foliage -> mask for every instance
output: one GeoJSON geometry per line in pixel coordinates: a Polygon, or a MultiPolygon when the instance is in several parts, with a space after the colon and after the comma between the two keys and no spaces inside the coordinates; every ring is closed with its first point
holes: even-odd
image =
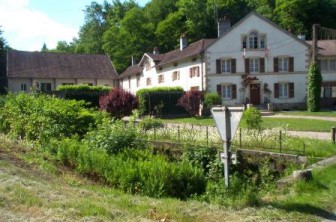
{"type": "Polygon", "coordinates": [[[3,36],[3,32],[0,28],[0,79],[1,77],[0,86],[0,94],[2,94],[6,93],[7,83],[7,79],[5,78],[7,74],[6,71],[6,59],[7,59],[6,55],[7,51],[9,48],[5,39],[3,36]]]}
{"type": "Polygon", "coordinates": [[[191,90],[192,91],[185,92],[182,96],[178,101],[177,105],[180,106],[181,106],[189,113],[191,117],[193,117],[199,114],[200,105],[204,97],[203,92],[191,90]]]}
{"type": "Polygon", "coordinates": [[[90,131],[85,137],[83,141],[89,149],[101,149],[105,151],[110,154],[115,154],[121,151],[126,148],[131,149],[144,147],[145,143],[145,136],[140,133],[137,128],[134,127],[131,123],[127,125],[127,124],[120,120],[116,121],[112,121],[107,119],[105,119],[102,123],[98,125],[96,130],[90,131]]]}
{"type": "Polygon", "coordinates": [[[307,84],[307,105],[308,111],[313,112],[318,112],[320,109],[320,100],[321,92],[322,76],[318,64],[314,63],[310,65],[309,70],[307,84]]]}
{"type": "Polygon", "coordinates": [[[103,180],[111,186],[118,188],[126,192],[134,194],[139,194],[157,197],[169,196],[184,199],[196,194],[200,194],[205,191],[206,181],[201,170],[192,166],[186,162],[173,163],[169,162],[162,156],[154,155],[148,150],[139,150],[135,149],[131,150],[126,149],[114,155],[110,155],[101,149],[87,149],[85,145],[74,139],[68,139],[61,141],[55,141],[50,146],[56,147],[57,155],[62,163],[75,168],[81,173],[97,179],[103,180]]]}
{"type": "Polygon", "coordinates": [[[101,96],[99,100],[99,105],[101,110],[105,110],[107,112],[113,117],[119,119],[120,119],[125,116],[128,116],[132,114],[132,110],[136,109],[138,106],[138,101],[136,97],[132,94],[121,89],[112,89],[109,93],[109,94],[101,96]]]}
{"type": "Polygon", "coordinates": [[[68,101],[45,95],[29,95],[22,93],[18,94],[9,94],[4,98],[4,102],[0,108],[0,131],[3,133],[8,134],[16,138],[31,140],[35,140],[41,143],[46,143],[52,138],[57,138],[68,137],[77,134],[80,136],[84,135],[90,128],[94,126],[97,120],[101,118],[100,114],[84,108],[84,103],[75,101],[74,100],[68,101]]]}
{"type": "Polygon", "coordinates": [[[155,113],[156,107],[161,106],[162,109],[160,114],[164,115],[177,114],[185,114],[184,108],[176,106],[178,100],[184,92],[181,87],[155,87],[153,88],[145,89],[141,89],[137,91],[137,95],[139,102],[139,111],[140,115],[149,115],[147,114],[153,115],[153,114],[157,115],[156,111],[155,113]]]}
{"type": "Polygon", "coordinates": [[[163,127],[164,125],[163,121],[159,119],[149,117],[145,117],[140,123],[140,125],[141,129],[146,130],[144,131],[150,130],[155,128],[156,129],[163,127]]]}
{"type": "Polygon", "coordinates": [[[262,119],[261,120],[261,115],[260,111],[256,108],[255,107],[251,107],[244,111],[244,118],[248,129],[261,129],[262,119]]]}
{"type": "Polygon", "coordinates": [[[204,98],[204,104],[205,108],[210,109],[212,106],[217,105],[221,105],[222,103],[221,97],[217,94],[219,93],[205,93],[204,98]]]}
{"type": "Polygon", "coordinates": [[[90,86],[86,84],[81,84],[77,85],[62,85],[58,86],[57,90],[62,97],[63,98],[68,99],[83,100],[88,103],[89,108],[90,107],[99,107],[99,100],[100,96],[107,94],[112,88],[107,86],[90,86]]]}

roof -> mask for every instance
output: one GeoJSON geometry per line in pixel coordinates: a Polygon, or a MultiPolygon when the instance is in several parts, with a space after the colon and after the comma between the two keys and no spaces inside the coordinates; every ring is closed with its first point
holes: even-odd
{"type": "MultiPolygon", "coordinates": [[[[217,39],[214,42],[218,41],[225,36],[234,29],[236,28],[242,23],[250,17],[254,15],[255,16],[264,21],[270,25],[288,35],[294,39],[302,44],[306,45],[306,46],[310,47],[310,45],[305,41],[299,38],[295,35],[288,31],[282,28],[276,24],[274,22],[259,14],[254,11],[252,11],[248,14],[234,25],[226,32],[217,39]]],[[[212,43],[209,45],[210,46],[212,43]]]]}
{"type": "MultiPolygon", "coordinates": [[[[318,54],[321,56],[336,56],[336,40],[319,40],[317,41],[318,47],[318,54]]],[[[312,45],[312,41],[307,41],[308,44],[312,45]]]]}
{"type": "Polygon", "coordinates": [[[131,76],[138,74],[140,74],[142,70],[142,67],[138,64],[136,65],[134,65],[127,68],[119,77],[119,79],[131,76]]]}
{"type": "Polygon", "coordinates": [[[28,52],[24,51],[10,50],[7,55],[7,76],[10,77],[33,78],[66,78],[64,79],[73,78],[83,78],[106,79],[114,79],[118,77],[117,73],[114,68],[108,56],[106,55],[73,54],[45,52],[28,52]]]}
{"type": "Polygon", "coordinates": [[[206,47],[215,41],[215,39],[202,39],[198,41],[191,44],[183,50],[177,49],[164,54],[163,58],[162,59],[158,65],[162,65],[178,61],[179,60],[189,57],[197,55],[202,52],[206,47]]]}

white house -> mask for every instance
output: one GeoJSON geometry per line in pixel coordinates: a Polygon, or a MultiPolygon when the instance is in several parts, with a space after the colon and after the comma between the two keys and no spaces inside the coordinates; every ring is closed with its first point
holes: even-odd
{"type": "MultiPolygon", "coordinates": [[[[271,103],[279,109],[300,108],[306,105],[306,90],[308,69],[311,56],[311,43],[302,39],[283,29],[274,23],[255,12],[251,12],[232,27],[227,17],[218,22],[219,37],[215,39],[203,39],[187,46],[185,34],[181,36],[179,49],[160,55],[156,49],[151,53],[145,53],[140,63],[129,68],[121,75],[120,84],[124,89],[134,93],[141,88],[164,86],[181,86],[185,90],[195,89],[208,92],[218,92],[224,105],[239,105],[245,103],[250,103],[257,105],[271,103]]],[[[319,41],[319,56],[324,80],[322,90],[322,104],[329,106],[336,100],[336,46],[335,41],[319,41]]]]}
{"type": "Polygon", "coordinates": [[[38,85],[42,91],[52,91],[56,89],[58,85],[73,84],[102,85],[116,87],[118,86],[118,76],[108,56],[104,55],[75,54],[42,52],[28,52],[24,51],[10,50],[7,54],[7,68],[8,90],[13,92],[22,91],[28,91],[33,86],[38,85]]]}

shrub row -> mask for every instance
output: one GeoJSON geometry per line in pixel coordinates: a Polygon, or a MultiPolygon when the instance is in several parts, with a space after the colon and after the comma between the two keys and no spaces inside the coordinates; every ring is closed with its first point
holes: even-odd
{"type": "Polygon", "coordinates": [[[155,87],[148,89],[142,89],[137,91],[137,95],[139,103],[139,109],[140,115],[147,115],[151,114],[158,115],[185,114],[187,113],[181,106],[177,106],[178,100],[184,93],[183,89],[180,87],[155,87]]]}
{"type": "Polygon", "coordinates": [[[77,101],[83,100],[88,103],[89,108],[90,107],[98,107],[99,105],[99,99],[102,95],[106,95],[112,88],[113,87],[103,86],[90,86],[86,84],[82,84],[78,85],[62,85],[58,86],[56,94],[57,95],[63,98],[72,100],[70,99],[79,100],[77,101]]]}
{"type": "Polygon", "coordinates": [[[84,108],[84,102],[80,102],[72,100],[68,101],[45,95],[38,94],[32,95],[21,93],[19,94],[9,94],[5,96],[0,104],[0,131],[16,138],[31,140],[37,140],[42,143],[47,142],[52,138],[57,138],[68,137],[76,134],[80,136],[84,135],[91,127],[95,125],[96,119],[102,116],[97,112],[90,112],[90,110],[84,108]]]}
{"type": "Polygon", "coordinates": [[[60,142],[52,142],[52,149],[56,152],[59,159],[63,164],[74,167],[81,173],[104,181],[111,186],[121,189],[126,192],[133,194],[141,194],[156,197],[170,196],[184,199],[189,197],[194,194],[200,194],[204,192],[206,187],[206,180],[201,169],[194,167],[189,163],[184,161],[179,163],[169,162],[165,157],[153,154],[147,149],[140,150],[136,149],[125,149],[114,155],[110,155],[102,149],[90,149],[84,144],[75,139],[66,139],[60,142]]]}

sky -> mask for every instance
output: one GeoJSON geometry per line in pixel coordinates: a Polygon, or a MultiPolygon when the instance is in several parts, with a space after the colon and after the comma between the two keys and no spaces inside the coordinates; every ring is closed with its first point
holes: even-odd
{"type": "MultiPolygon", "coordinates": [[[[70,42],[74,37],[78,37],[79,28],[84,24],[84,12],[85,6],[90,4],[93,0],[0,0],[0,28],[3,32],[3,36],[6,40],[9,46],[17,50],[30,51],[40,51],[45,42],[49,49],[55,48],[58,41],[65,41],[70,42]]],[[[138,4],[143,6],[150,0],[137,0],[138,4]]],[[[105,0],[95,0],[97,2],[102,4],[105,0]]],[[[112,0],[108,0],[108,2],[112,2],[112,0]]]]}

